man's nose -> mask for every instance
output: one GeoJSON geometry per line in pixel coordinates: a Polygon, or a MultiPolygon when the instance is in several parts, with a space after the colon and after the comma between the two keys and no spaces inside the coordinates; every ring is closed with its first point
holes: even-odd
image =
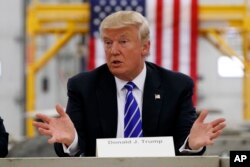
{"type": "Polygon", "coordinates": [[[119,54],[119,44],[115,42],[114,42],[111,48],[111,54],[115,54],[113,55],[119,54]]]}

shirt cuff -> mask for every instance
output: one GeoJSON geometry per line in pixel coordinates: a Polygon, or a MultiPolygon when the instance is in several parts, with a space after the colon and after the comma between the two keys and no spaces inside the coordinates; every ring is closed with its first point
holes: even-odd
{"type": "Polygon", "coordinates": [[[189,136],[188,136],[185,141],[183,145],[180,147],[179,151],[182,153],[197,153],[201,151],[202,151],[203,147],[200,148],[196,150],[187,149],[186,145],[187,147],[187,141],[188,143],[189,136]]]}
{"type": "Polygon", "coordinates": [[[75,137],[71,145],[70,144],[68,148],[65,144],[62,144],[64,153],[66,153],[70,155],[70,156],[74,156],[75,155],[79,152],[78,139],[78,135],[76,131],[75,129],[75,137]]]}

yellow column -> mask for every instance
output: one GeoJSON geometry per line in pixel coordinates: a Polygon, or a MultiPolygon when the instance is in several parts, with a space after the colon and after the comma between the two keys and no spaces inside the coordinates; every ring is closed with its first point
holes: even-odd
{"type": "Polygon", "coordinates": [[[28,13],[26,21],[26,32],[29,37],[28,46],[26,70],[26,109],[27,113],[26,126],[26,136],[30,138],[35,136],[35,129],[32,125],[32,120],[31,113],[35,110],[36,94],[35,90],[36,85],[35,83],[36,75],[57,53],[74,35],[78,33],[83,34],[89,31],[88,23],[90,18],[89,5],[88,3],[76,4],[48,4],[40,3],[39,0],[33,0],[31,4],[27,10],[28,13]],[[60,36],[54,44],[42,55],[37,59],[35,59],[35,49],[36,51],[35,42],[35,38],[37,35],[52,34],[60,34],[60,36]]]}
{"type": "Polygon", "coordinates": [[[245,32],[242,32],[243,41],[243,45],[244,63],[244,69],[243,86],[243,108],[244,118],[246,121],[250,121],[250,59],[248,53],[249,44],[248,40],[248,35],[249,35],[247,31],[243,31],[245,32]]]}
{"type": "MultiPolygon", "coordinates": [[[[34,71],[32,65],[29,65],[27,69],[26,84],[27,85],[26,90],[26,103],[27,115],[34,111],[35,107],[35,90],[35,76],[34,71]]],[[[26,136],[29,138],[31,138],[35,136],[35,133],[33,125],[32,127],[33,118],[29,116],[28,116],[26,120],[26,136]]]]}
{"type": "Polygon", "coordinates": [[[32,112],[34,111],[35,107],[35,89],[35,75],[33,65],[35,61],[35,53],[36,47],[35,38],[34,36],[30,36],[27,46],[27,50],[26,65],[27,66],[26,73],[26,113],[28,117],[27,116],[26,123],[26,136],[29,138],[31,138],[35,136],[35,133],[34,128],[32,125],[32,121],[33,121],[32,117],[29,117],[28,115],[32,112]]]}
{"type": "Polygon", "coordinates": [[[246,121],[250,121],[250,61],[249,48],[250,44],[249,42],[250,22],[249,15],[250,17],[249,8],[249,1],[247,0],[244,1],[245,7],[245,14],[243,34],[243,47],[244,65],[244,69],[243,88],[243,108],[244,118],[246,121]]]}

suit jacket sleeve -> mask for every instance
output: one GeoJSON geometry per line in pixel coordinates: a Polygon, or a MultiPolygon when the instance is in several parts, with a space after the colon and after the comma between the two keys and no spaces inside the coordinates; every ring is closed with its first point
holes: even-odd
{"type": "MultiPolygon", "coordinates": [[[[68,84],[68,102],[66,111],[73,123],[76,129],[78,136],[78,144],[80,151],[76,156],[82,155],[83,156],[95,156],[96,148],[96,138],[111,138],[116,137],[117,117],[117,108],[116,101],[111,99],[116,98],[115,81],[113,75],[109,71],[107,65],[103,65],[92,71],[81,73],[69,79],[68,84]]],[[[61,144],[55,144],[55,150],[58,156],[69,156],[64,153],[61,144]]]]}
{"type": "MultiPolygon", "coordinates": [[[[75,127],[78,134],[78,144],[80,148],[81,149],[79,153],[74,156],[79,156],[84,152],[85,148],[84,134],[78,132],[83,132],[83,124],[82,126],[83,121],[81,120],[82,116],[82,113],[83,103],[79,88],[79,82],[73,79],[69,79],[67,87],[68,89],[68,102],[67,106],[66,111],[69,116],[74,124],[75,127]]],[[[69,155],[65,153],[64,153],[63,149],[62,144],[58,143],[55,143],[54,146],[56,154],[61,157],[68,157],[69,155]]]]}
{"type": "MultiPolygon", "coordinates": [[[[195,120],[197,116],[196,111],[193,105],[192,101],[193,89],[194,85],[192,79],[185,75],[180,73],[167,70],[153,64],[147,62],[147,74],[144,87],[143,112],[142,116],[143,122],[143,132],[145,137],[166,136],[173,136],[176,155],[184,155],[178,149],[183,145],[185,140],[188,136],[195,120]],[[156,99],[155,95],[160,94],[160,99],[156,99]]],[[[204,150],[202,151],[197,154],[202,154],[204,150]]],[[[189,155],[189,153],[185,153],[184,154],[189,155]]]]}
{"type": "Polygon", "coordinates": [[[0,117],[0,157],[4,157],[7,156],[8,152],[8,133],[7,133],[3,124],[3,121],[0,117]]]}
{"type": "Polygon", "coordinates": [[[179,115],[176,125],[175,138],[175,144],[176,154],[179,155],[202,155],[205,151],[206,147],[203,148],[200,152],[194,153],[190,153],[184,152],[186,153],[181,153],[179,152],[179,148],[183,145],[185,140],[189,134],[193,124],[197,117],[195,109],[193,106],[192,100],[193,90],[194,85],[192,80],[190,79],[186,80],[188,81],[185,88],[180,95],[179,103],[177,109],[178,107],[179,115]]]}

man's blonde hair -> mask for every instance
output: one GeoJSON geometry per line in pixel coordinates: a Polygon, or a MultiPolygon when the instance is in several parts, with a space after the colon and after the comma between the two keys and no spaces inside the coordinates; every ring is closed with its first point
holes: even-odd
{"type": "Polygon", "coordinates": [[[149,27],[148,22],[145,17],[140,14],[139,12],[131,11],[118,11],[108,16],[104,19],[100,25],[100,34],[102,38],[103,36],[103,30],[109,28],[121,28],[129,26],[135,26],[138,28],[139,32],[139,37],[142,42],[148,41],[149,39],[149,27]]]}

